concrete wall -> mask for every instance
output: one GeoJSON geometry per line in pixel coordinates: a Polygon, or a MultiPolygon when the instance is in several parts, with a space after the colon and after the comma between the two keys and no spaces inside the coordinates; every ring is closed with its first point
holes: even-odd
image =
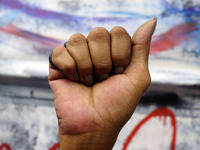
{"type": "MultiPolygon", "coordinates": [[[[195,150],[199,150],[200,142],[199,135],[200,137],[200,99],[199,95],[194,96],[193,93],[189,95],[183,91],[187,91],[188,87],[183,88],[171,86],[172,91],[179,91],[179,95],[161,90],[155,94],[155,90],[158,85],[152,85],[141,101],[134,114],[127,124],[126,124],[121,132],[115,145],[114,150],[136,149],[137,150],[186,150],[190,149],[195,150]]],[[[58,150],[59,144],[57,121],[53,103],[52,94],[49,88],[29,86],[8,85],[5,84],[0,86],[0,150],[8,149],[17,150],[58,150]]],[[[192,91],[199,90],[196,87],[189,87],[194,89],[192,91]]]]}

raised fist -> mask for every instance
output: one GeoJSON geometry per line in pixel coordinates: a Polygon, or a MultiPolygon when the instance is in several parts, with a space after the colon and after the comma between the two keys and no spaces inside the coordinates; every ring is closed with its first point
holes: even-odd
{"type": "Polygon", "coordinates": [[[52,53],[51,58],[51,62],[49,72],[49,83],[52,89],[54,97],[55,108],[58,119],[58,123],[60,136],[60,150],[87,149],[103,150],[112,149],[120,130],[132,115],[140,99],[150,83],[150,75],[148,69],[148,57],[151,39],[151,37],[155,29],[156,23],[156,18],[143,24],[135,33],[131,38],[124,28],[120,27],[115,27],[109,32],[104,28],[94,28],[86,38],[80,33],[72,35],[69,40],[66,47],[62,46],[57,47],[52,53]]]}

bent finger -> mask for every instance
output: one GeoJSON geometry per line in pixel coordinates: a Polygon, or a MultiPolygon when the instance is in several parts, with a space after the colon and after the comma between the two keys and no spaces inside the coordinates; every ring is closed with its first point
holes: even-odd
{"type": "MultiPolygon", "coordinates": [[[[68,52],[65,47],[61,46],[57,46],[59,47],[56,47],[52,53],[51,58],[52,62],[56,67],[56,68],[60,70],[64,73],[66,77],[73,81],[77,81],[78,83],[79,79],[77,72],[76,62],[74,60],[68,52]]],[[[54,66],[49,66],[52,67],[54,66]]]]}
{"type": "Polygon", "coordinates": [[[68,51],[75,61],[77,65],[79,76],[82,83],[84,83],[89,86],[93,84],[93,67],[92,62],[89,51],[87,41],[84,35],[83,35],[79,33],[72,35],[69,40],[67,44],[67,49],[68,51]]]}
{"type": "Polygon", "coordinates": [[[128,65],[130,61],[131,53],[131,38],[124,28],[120,27],[115,27],[110,31],[111,37],[111,56],[114,68],[113,70],[115,74],[123,73],[123,72],[126,68],[128,65]]]}
{"type": "Polygon", "coordinates": [[[87,38],[88,42],[88,44],[94,67],[96,78],[100,81],[104,80],[108,78],[112,68],[112,63],[110,53],[110,35],[108,31],[104,28],[103,28],[97,27],[99,28],[94,28],[89,34],[87,38]]]}

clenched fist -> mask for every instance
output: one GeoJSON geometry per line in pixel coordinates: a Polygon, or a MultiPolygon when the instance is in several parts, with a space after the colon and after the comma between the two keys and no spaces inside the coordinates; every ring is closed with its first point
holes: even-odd
{"type": "Polygon", "coordinates": [[[156,26],[156,18],[143,24],[135,33],[131,38],[124,28],[120,27],[115,27],[109,32],[104,28],[96,28],[92,30],[86,38],[80,33],[72,35],[69,40],[66,47],[60,46],[56,48],[52,53],[51,58],[53,65],[50,65],[49,74],[49,83],[53,92],[55,108],[58,119],[59,132],[60,136],[60,150],[68,150],[81,149],[88,150],[92,149],[97,150],[107,150],[112,148],[121,129],[131,116],[133,113],[140,99],[150,83],[150,77],[148,69],[148,57],[151,38],[156,26]]]}

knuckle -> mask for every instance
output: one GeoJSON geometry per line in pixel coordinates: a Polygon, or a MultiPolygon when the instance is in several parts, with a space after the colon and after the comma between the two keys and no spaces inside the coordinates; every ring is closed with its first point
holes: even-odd
{"type": "Polygon", "coordinates": [[[80,73],[84,75],[90,73],[92,73],[92,65],[88,64],[86,65],[82,65],[78,67],[80,73]]]}
{"type": "Polygon", "coordinates": [[[66,62],[64,66],[63,64],[63,67],[61,69],[64,73],[69,74],[71,74],[75,72],[76,68],[76,64],[71,62],[70,64],[70,62],[66,62]]]}
{"type": "Polygon", "coordinates": [[[79,33],[72,35],[69,40],[67,44],[67,46],[70,46],[71,44],[71,46],[79,44],[83,42],[86,42],[86,39],[84,35],[80,33],[79,33]]]}
{"type": "Polygon", "coordinates": [[[65,48],[63,46],[60,46],[56,47],[52,53],[52,56],[56,58],[57,57],[61,55],[62,55],[63,51],[65,51],[65,48]]]}
{"type": "Polygon", "coordinates": [[[131,51],[127,49],[127,50],[122,51],[118,51],[118,54],[117,52],[113,53],[112,54],[112,61],[115,63],[124,64],[128,65],[126,64],[129,63],[131,58],[131,51]]]}
{"type": "Polygon", "coordinates": [[[106,28],[101,27],[97,27],[93,29],[88,36],[88,39],[91,40],[95,40],[96,38],[100,39],[98,38],[103,39],[109,39],[110,37],[109,33],[106,28]]]}
{"type": "MultiPolygon", "coordinates": [[[[136,44],[138,45],[133,45],[134,50],[137,51],[142,51],[146,50],[146,49],[145,45],[141,44],[136,44]]],[[[133,44],[134,44],[134,43],[133,42],[133,44]]]]}
{"type": "Polygon", "coordinates": [[[119,62],[124,61],[125,61],[127,57],[126,54],[114,54],[116,55],[112,55],[113,62],[114,61],[121,61],[119,62]]]}
{"type": "Polygon", "coordinates": [[[103,62],[99,62],[95,65],[95,69],[97,73],[106,73],[111,71],[112,67],[111,63],[109,62],[106,63],[106,62],[101,63],[103,62]]]}
{"type": "Polygon", "coordinates": [[[128,35],[127,31],[122,27],[118,26],[117,26],[113,28],[112,29],[110,32],[110,34],[118,37],[123,37],[124,35],[128,35]]]}

